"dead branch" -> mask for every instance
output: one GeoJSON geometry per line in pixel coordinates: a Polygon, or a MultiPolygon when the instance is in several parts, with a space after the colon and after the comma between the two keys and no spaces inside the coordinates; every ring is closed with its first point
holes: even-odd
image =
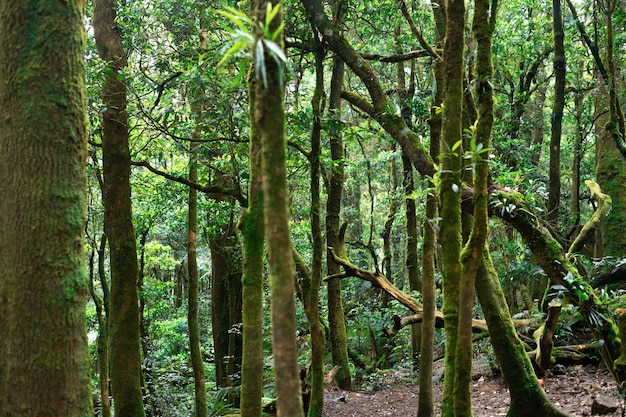
{"type": "MultiPolygon", "coordinates": [[[[379,288],[413,312],[417,316],[410,316],[403,319],[394,317],[394,326],[390,329],[386,329],[385,333],[390,337],[396,334],[397,331],[409,324],[421,322],[422,306],[415,300],[392,284],[385,276],[378,272],[365,270],[356,266],[346,259],[342,258],[337,255],[332,247],[328,247],[329,250],[335,262],[344,268],[344,274],[336,274],[328,277],[324,280],[352,277],[356,277],[370,282],[375,288],[379,288]]],[[[474,319],[472,325],[474,332],[480,332],[487,331],[486,321],[474,319]]],[[[443,313],[439,311],[435,311],[436,321],[443,325],[443,313]]]]}
{"type": "Polygon", "coordinates": [[[561,305],[549,306],[547,317],[545,323],[538,329],[533,334],[537,347],[535,351],[534,361],[540,369],[545,371],[550,367],[552,354],[553,342],[553,337],[561,310],[561,305]]]}

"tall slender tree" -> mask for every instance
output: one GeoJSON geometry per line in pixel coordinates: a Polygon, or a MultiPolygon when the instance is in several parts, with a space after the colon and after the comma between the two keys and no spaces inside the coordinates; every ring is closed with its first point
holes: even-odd
{"type": "MultiPolygon", "coordinates": [[[[248,197],[248,206],[240,219],[238,226],[241,232],[243,243],[242,304],[242,335],[243,339],[242,354],[241,399],[240,407],[242,415],[253,417],[261,417],[262,413],[263,369],[263,353],[261,341],[263,337],[263,317],[262,313],[263,301],[264,241],[265,242],[263,206],[262,170],[261,165],[262,149],[261,138],[257,124],[255,112],[257,89],[254,63],[248,71],[248,93],[250,124],[249,147],[250,175],[248,197]]],[[[250,0],[250,10],[254,16],[256,11],[256,0],[250,0]]]]}
{"type": "MultiPolygon", "coordinates": [[[[340,96],[343,84],[344,72],[344,62],[336,56],[332,62],[332,73],[330,83],[329,106],[329,113],[331,124],[329,135],[329,143],[331,158],[331,168],[329,174],[329,184],[326,208],[326,238],[328,247],[336,247],[339,243],[338,239],[342,198],[344,183],[344,167],[343,162],[344,156],[343,141],[340,124],[341,102],[340,96]]],[[[338,386],[343,389],[350,390],[352,385],[349,367],[345,323],[341,293],[341,285],[340,280],[328,280],[327,285],[329,332],[330,346],[333,364],[340,367],[335,377],[338,386]]],[[[343,13],[343,1],[339,0],[333,4],[336,10],[333,26],[340,27],[343,13]]],[[[327,271],[330,275],[340,272],[340,267],[334,261],[331,254],[327,255],[327,271]]]]}
{"type": "Polygon", "coordinates": [[[452,1],[447,3],[446,12],[446,32],[443,55],[443,69],[445,80],[443,99],[443,110],[442,137],[440,150],[441,166],[440,183],[441,217],[446,220],[441,224],[440,239],[442,244],[443,299],[443,311],[445,323],[446,346],[445,350],[444,387],[442,402],[442,417],[454,416],[454,398],[456,367],[456,353],[459,307],[459,289],[461,277],[461,192],[461,160],[463,93],[463,85],[465,13],[465,1],[452,1]]]}
{"type": "Polygon", "coordinates": [[[109,323],[110,351],[110,375],[116,415],[132,417],[145,416],[141,386],[142,374],[140,348],[140,322],[138,292],[138,266],[136,238],[132,220],[130,173],[129,127],[127,110],[127,89],[123,74],[127,61],[116,16],[117,0],[94,0],[94,12],[93,23],[96,43],[101,59],[108,65],[102,89],[102,100],[105,108],[102,114],[102,143],[104,190],[103,194],[105,230],[109,242],[110,252],[111,290],[110,298],[111,306],[109,323]]]}
{"type": "Polygon", "coordinates": [[[283,73],[282,62],[268,44],[283,49],[282,20],[282,4],[279,0],[274,4],[265,0],[259,0],[256,12],[256,21],[268,26],[257,33],[256,64],[262,63],[263,68],[257,68],[257,73],[263,75],[256,82],[255,117],[262,143],[262,179],[264,202],[265,229],[270,277],[270,283],[272,334],[272,342],[277,400],[277,413],[279,417],[304,417],[298,363],[298,354],[296,342],[295,303],[295,271],[291,251],[292,246],[290,237],[286,174],[286,150],[283,73]],[[274,39],[268,39],[264,36],[268,33],[276,35],[274,39]]]}
{"type": "MultiPolygon", "coordinates": [[[[195,417],[206,417],[208,413],[204,367],[200,348],[200,334],[198,320],[198,310],[199,306],[198,291],[198,284],[199,278],[197,260],[197,230],[198,208],[198,197],[197,190],[189,187],[188,208],[187,245],[188,279],[188,318],[190,353],[191,361],[194,374],[195,406],[195,417]]],[[[189,180],[197,183],[198,177],[198,169],[195,158],[196,152],[192,152],[189,169],[189,180]]]]}
{"type": "Polygon", "coordinates": [[[0,346],[0,416],[43,416],[48,415],[86,417],[92,415],[85,309],[87,293],[87,278],[84,247],[84,228],[86,220],[86,101],[84,55],[85,40],[84,21],[86,4],[82,1],[51,2],[39,1],[24,2],[11,0],[0,3],[0,103],[5,111],[0,123],[0,208],[0,346]]]}
{"type": "Polygon", "coordinates": [[[547,219],[551,222],[553,227],[558,228],[561,181],[560,176],[561,172],[560,167],[561,140],[563,112],[565,106],[566,60],[564,42],[564,32],[561,0],[552,0],[553,10],[554,74],[555,74],[554,95],[550,142],[549,192],[547,210],[547,219]]]}

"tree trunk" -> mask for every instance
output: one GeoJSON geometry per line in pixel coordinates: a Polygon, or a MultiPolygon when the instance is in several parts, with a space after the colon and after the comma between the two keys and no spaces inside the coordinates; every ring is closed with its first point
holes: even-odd
{"type": "Polygon", "coordinates": [[[116,20],[116,0],[94,0],[94,16],[93,21],[96,43],[100,56],[109,66],[102,90],[102,97],[105,108],[102,124],[102,141],[104,188],[103,202],[105,209],[105,228],[110,248],[111,291],[110,342],[111,381],[116,414],[130,417],[145,416],[141,388],[140,325],[139,321],[137,252],[132,217],[130,181],[130,161],[128,119],[126,108],[126,85],[122,73],[127,64],[126,58],[116,20]]]}
{"type": "MultiPolygon", "coordinates": [[[[242,416],[261,417],[262,413],[263,377],[263,352],[262,348],[263,334],[263,310],[264,230],[262,177],[261,168],[261,141],[255,117],[256,93],[255,69],[253,64],[248,73],[248,93],[250,124],[249,155],[250,173],[248,199],[248,206],[245,212],[241,216],[238,227],[241,231],[243,243],[242,304],[242,353],[241,398],[240,408],[242,416]]],[[[252,12],[256,12],[256,2],[252,0],[249,5],[252,12]]]]}
{"type": "Polygon", "coordinates": [[[579,306],[578,310],[591,330],[597,340],[604,340],[600,352],[605,363],[619,386],[626,380],[626,374],[616,372],[613,366],[614,361],[620,356],[622,345],[612,314],[600,300],[588,282],[581,276],[576,267],[565,254],[563,249],[537,217],[530,212],[522,196],[514,192],[500,191],[494,195],[495,199],[491,207],[494,212],[516,228],[532,252],[535,258],[553,284],[564,285],[570,294],[570,301],[579,306]],[[503,208],[508,206],[509,210],[503,208]]]}
{"type": "Polygon", "coordinates": [[[88,293],[88,280],[85,261],[84,230],[86,219],[86,102],[84,53],[84,2],[5,1],[0,4],[0,101],[4,114],[0,121],[0,205],[3,214],[0,218],[0,364],[0,416],[57,416],[86,417],[92,415],[89,361],[87,345],[85,304],[88,293]]]}
{"type": "MultiPolygon", "coordinates": [[[[396,162],[394,157],[391,162],[390,167],[392,182],[389,187],[390,191],[390,201],[388,210],[381,235],[383,239],[383,264],[382,268],[386,276],[393,282],[392,253],[392,248],[391,235],[394,221],[400,205],[396,198],[396,190],[399,185],[396,162]]],[[[383,293],[381,299],[381,308],[388,308],[390,299],[387,293],[383,293]]]]}
{"type": "Polygon", "coordinates": [[[101,399],[101,408],[100,412],[102,417],[111,417],[111,408],[109,384],[109,366],[108,333],[109,301],[109,286],[106,279],[105,266],[105,258],[106,236],[107,235],[103,234],[98,249],[98,261],[97,270],[103,293],[102,298],[95,290],[93,284],[93,254],[90,265],[90,280],[89,287],[91,295],[95,305],[98,322],[98,337],[97,341],[99,386],[101,399]]]}
{"type": "Polygon", "coordinates": [[[446,34],[444,46],[443,69],[445,80],[443,104],[443,117],[441,151],[440,195],[441,203],[440,216],[443,220],[441,224],[440,240],[442,245],[443,261],[443,309],[445,325],[446,344],[445,348],[444,383],[441,409],[443,417],[453,416],[455,411],[453,394],[455,389],[456,357],[461,271],[461,201],[460,197],[461,185],[461,156],[462,131],[464,44],[465,16],[465,1],[454,1],[447,4],[446,15],[446,34]]]}
{"type": "Polygon", "coordinates": [[[607,218],[600,226],[602,239],[601,244],[603,251],[597,254],[601,257],[608,256],[623,257],[626,252],[626,235],[623,231],[626,227],[626,187],[626,161],[618,150],[612,137],[612,133],[605,129],[611,117],[606,113],[608,109],[608,93],[606,87],[602,81],[598,81],[598,94],[594,96],[595,106],[596,170],[597,181],[604,192],[612,197],[613,203],[613,208],[607,218]]]}
{"type": "Polygon", "coordinates": [[[459,302],[459,321],[457,333],[454,409],[456,417],[471,416],[471,392],[470,388],[472,373],[472,325],[474,298],[474,290],[477,271],[482,261],[482,255],[488,235],[488,191],[489,173],[488,156],[491,143],[491,134],[494,121],[494,108],[492,80],[493,70],[491,44],[496,21],[497,3],[486,0],[476,0],[472,30],[477,44],[476,57],[476,89],[478,118],[475,124],[473,144],[469,151],[474,163],[474,184],[472,229],[467,243],[461,255],[462,269],[459,302]]]}
{"type": "MultiPolygon", "coordinates": [[[[438,201],[433,182],[429,180],[428,184],[429,190],[427,196],[425,211],[422,257],[422,281],[423,319],[421,327],[421,338],[419,370],[419,392],[417,417],[435,417],[433,382],[432,378],[433,374],[436,298],[435,275],[435,256],[437,233],[435,221],[438,209],[438,201]]],[[[433,69],[436,83],[436,88],[428,122],[430,130],[430,154],[434,161],[438,160],[442,130],[442,116],[440,110],[443,100],[443,87],[444,83],[443,66],[441,60],[435,60],[433,69]]],[[[433,0],[432,6],[436,28],[436,42],[438,47],[442,46],[445,35],[444,6],[443,1],[433,0]]],[[[405,152],[403,155],[408,156],[405,152]]]]}
{"type": "Polygon", "coordinates": [[[485,251],[482,263],[476,278],[476,292],[488,325],[491,342],[499,364],[510,391],[511,401],[507,417],[563,417],[567,415],[559,411],[548,401],[534,373],[533,367],[521,341],[518,337],[510,315],[497,273],[487,249],[485,251]]]}
{"type": "Polygon", "coordinates": [[[564,32],[561,5],[561,0],[552,0],[553,10],[554,63],[554,69],[555,79],[554,86],[555,90],[551,126],[550,150],[549,187],[549,191],[547,209],[547,219],[555,230],[558,230],[560,195],[561,182],[560,177],[560,157],[562,122],[565,103],[566,62],[564,44],[564,32]]]}
{"type": "MultiPolygon", "coordinates": [[[[307,315],[310,323],[311,345],[311,364],[309,377],[311,389],[308,410],[308,417],[322,417],[324,398],[324,364],[325,342],[324,329],[320,319],[319,302],[319,297],[322,275],[323,241],[320,216],[321,207],[320,198],[320,162],[322,119],[322,110],[321,105],[324,87],[324,60],[325,52],[322,44],[318,41],[315,55],[316,63],[316,82],[312,103],[313,123],[311,135],[311,151],[310,155],[311,173],[311,230],[313,243],[312,248],[312,264],[308,297],[307,315]]],[[[307,294],[303,292],[303,297],[307,294]]]]}
{"type": "MultiPolygon", "coordinates": [[[[190,356],[194,377],[195,405],[195,417],[204,417],[208,416],[204,366],[200,349],[200,334],[198,320],[198,306],[199,308],[198,292],[197,239],[198,199],[197,190],[189,187],[188,207],[187,250],[188,278],[188,313],[187,317],[189,330],[190,356]]],[[[189,181],[198,182],[198,171],[195,159],[196,152],[192,152],[189,169],[189,181]]]]}
{"type": "MultiPolygon", "coordinates": [[[[263,155],[262,160],[265,229],[270,277],[270,284],[273,352],[278,417],[304,417],[303,409],[296,337],[295,308],[295,273],[291,250],[292,245],[290,236],[286,173],[286,147],[284,105],[283,68],[266,51],[263,56],[257,56],[256,61],[265,65],[266,80],[257,80],[255,108],[255,116],[262,142],[263,155]]],[[[257,22],[265,22],[268,2],[264,0],[259,0],[256,15],[257,22]]],[[[269,32],[273,33],[282,25],[282,10],[280,10],[271,22],[267,22],[269,32]]],[[[281,32],[276,40],[278,47],[283,48],[283,35],[281,32]]],[[[265,41],[258,32],[256,42],[265,41]]],[[[282,7],[280,0],[274,7],[282,7]]]]}
{"type": "Polygon", "coordinates": [[[233,358],[229,358],[229,331],[231,327],[230,316],[230,308],[229,281],[231,274],[230,256],[228,251],[233,235],[228,226],[223,226],[218,235],[209,236],[209,245],[211,253],[211,301],[212,311],[211,315],[214,353],[215,367],[215,376],[217,387],[229,387],[228,373],[227,369],[228,363],[233,358]]]}
{"type": "MultiPolygon", "coordinates": [[[[340,122],[341,108],[341,100],[340,95],[343,84],[344,64],[340,58],[334,57],[333,64],[329,102],[329,115],[331,119],[330,144],[331,161],[330,177],[327,203],[326,226],[327,246],[336,247],[338,243],[339,221],[344,180],[344,156],[340,122]]],[[[332,280],[327,282],[328,304],[329,336],[333,365],[340,367],[335,377],[338,387],[345,390],[351,390],[352,386],[348,356],[346,332],[341,293],[341,280],[332,280]]],[[[339,265],[335,264],[330,254],[327,258],[327,273],[331,275],[339,272],[339,265]]],[[[336,22],[337,27],[342,22],[336,22]]]]}

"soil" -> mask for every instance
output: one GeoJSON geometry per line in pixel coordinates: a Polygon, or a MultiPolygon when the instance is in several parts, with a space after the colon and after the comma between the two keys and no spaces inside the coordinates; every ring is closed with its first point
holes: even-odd
{"type": "MultiPolygon", "coordinates": [[[[400,371],[388,371],[375,382],[376,389],[353,392],[344,392],[334,389],[325,395],[324,417],[403,417],[416,415],[419,391],[418,386],[411,382],[415,380],[415,375],[400,371]]],[[[617,410],[603,415],[611,417],[623,416],[624,404],[619,395],[614,381],[604,366],[600,365],[576,365],[567,367],[558,365],[548,372],[544,379],[544,389],[549,400],[561,410],[573,416],[592,416],[592,403],[596,400],[617,406],[617,410]]],[[[494,375],[480,360],[474,365],[472,392],[472,401],[474,417],[507,416],[509,397],[507,388],[502,377],[494,375]]],[[[441,381],[442,363],[438,362],[435,367],[434,385],[437,413],[443,385],[441,381]]]]}

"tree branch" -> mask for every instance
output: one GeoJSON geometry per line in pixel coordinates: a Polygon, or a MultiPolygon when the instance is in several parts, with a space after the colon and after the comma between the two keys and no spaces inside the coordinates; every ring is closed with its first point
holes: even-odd
{"type": "Polygon", "coordinates": [[[578,235],[572,243],[565,257],[569,258],[573,253],[580,252],[586,242],[593,234],[596,228],[603,219],[608,215],[611,210],[612,205],[612,201],[611,197],[601,191],[600,186],[595,182],[590,180],[584,181],[591,193],[591,200],[596,201],[599,205],[587,223],[583,227],[578,235]]]}
{"type": "Polygon", "coordinates": [[[151,166],[149,162],[145,161],[134,161],[130,164],[134,166],[144,167],[153,173],[163,177],[171,181],[185,185],[198,191],[210,195],[211,194],[233,198],[237,200],[243,207],[247,207],[247,200],[244,196],[239,188],[231,188],[213,185],[203,185],[190,181],[183,177],[176,176],[160,170],[151,166]]]}

